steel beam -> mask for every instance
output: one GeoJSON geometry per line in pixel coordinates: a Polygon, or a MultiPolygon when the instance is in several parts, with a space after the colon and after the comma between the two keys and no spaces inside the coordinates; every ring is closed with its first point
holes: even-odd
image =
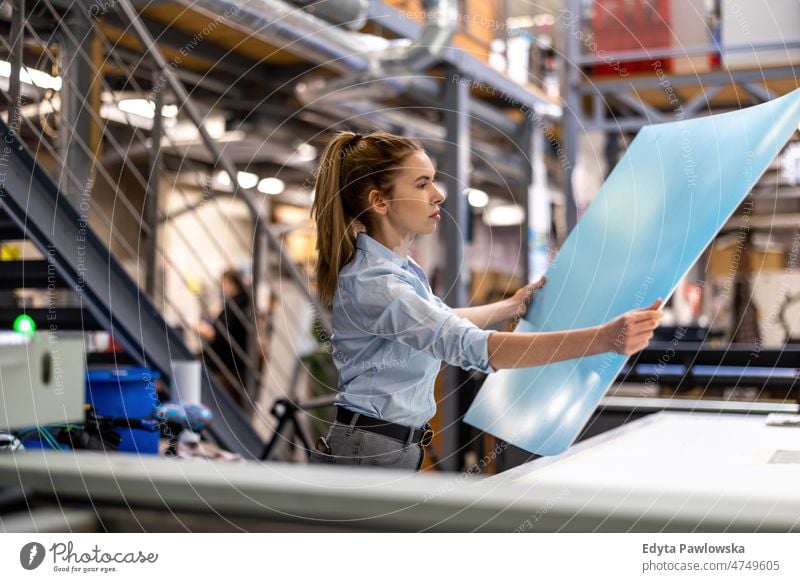
{"type": "Polygon", "coordinates": [[[683,104],[682,109],[678,114],[683,118],[694,117],[704,105],[708,108],[710,107],[710,100],[720,93],[723,87],[721,86],[714,86],[703,90],[687,102],[683,104]]]}
{"type": "Polygon", "coordinates": [[[470,121],[467,112],[468,88],[457,81],[457,70],[451,67],[446,76],[444,94],[444,117],[446,129],[446,151],[443,159],[444,181],[448,195],[442,206],[446,214],[442,227],[444,238],[446,259],[443,271],[445,283],[445,299],[449,305],[456,307],[466,306],[468,300],[466,278],[464,271],[464,237],[467,221],[467,203],[463,193],[470,183],[469,170],[471,151],[470,121]]]}
{"type": "Polygon", "coordinates": [[[614,95],[613,98],[619,102],[642,115],[647,120],[648,124],[664,121],[664,116],[659,112],[641,100],[628,93],[620,93],[614,95]]]}
{"type": "Polygon", "coordinates": [[[76,209],[80,204],[83,197],[88,197],[91,193],[94,160],[90,150],[93,146],[90,89],[93,82],[94,72],[91,60],[91,42],[93,30],[89,14],[79,2],[74,9],[69,10],[59,28],[59,53],[60,67],[64,81],[60,92],[61,118],[59,141],[63,163],[59,180],[59,185],[76,209]],[[81,147],[81,140],[89,144],[89,148],[81,147]]]}
{"type": "Polygon", "coordinates": [[[606,165],[605,179],[607,178],[619,160],[621,151],[619,132],[607,132],[605,135],[604,154],[606,165]]]}
{"type": "Polygon", "coordinates": [[[730,53],[755,52],[775,50],[786,51],[793,49],[800,48],[800,39],[784,42],[752,43],[729,45],[722,45],[712,44],[688,47],[667,47],[628,51],[606,52],[603,56],[591,55],[583,55],[576,62],[582,66],[608,63],[610,59],[620,62],[636,61],[695,56],[703,56],[721,52],[730,53]]]}
{"type": "MultiPolygon", "coordinates": [[[[161,22],[139,15],[142,21],[158,43],[176,51],[185,50],[187,46],[192,46],[192,55],[209,62],[211,66],[207,76],[212,77],[219,73],[239,78],[247,76],[262,82],[274,78],[275,71],[268,68],[260,61],[244,57],[232,49],[225,49],[215,44],[206,38],[200,43],[192,36],[168,26],[161,22]]],[[[103,20],[115,28],[128,32],[129,25],[121,18],[114,14],[107,14],[103,20]]]]}
{"type": "MultiPolygon", "coordinates": [[[[145,288],[151,300],[155,300],[155,294],[157,287],[157,262],[158,224],[160,201],[160,179],[163,172],[163,160],[161,144],[163,131],[163,122],[162,111],[164,104],[164,91],[158,91],[155,96],[155,112],[150,139],[150,149],[149,172],[145,197],[144,219],[150,231],[145,244],[145,288]]],[[[154,85],[160,86],[159,77],[155,76],[154,85]]]]}
{"type": "Polygon", "coordinates": [[[22,89],[21,84],[21,70],[23,66],[24,38],[25,0],[13,0],[9,59],[11,67],[9,81],[9,91],[10,103],[8,119],[13,128],[17,124],[20,113],[22,89]]]}
{"type": "MultiPolygon", "coordinates": [[[[578,62],[581,56],[580,41],[576,34],[567,34],[565,44],[565,75],[566,81],[564,91],[565,108],[563,125],[564,135],[564,149],[566,158],[564,188],[567,234],[573,229],[577,222],[577,206],[573,182],[573,175],[577,161],[579,132],[583,131],[581,89],[581,71],[578,62]]],[[[566,0],[566,8],[569,13],[577,15],[582,13],[580,0],[566,0]]]]}
{"type": "MultiPolygon", "coordinates": [[[[468,301],[468,275],[465,271],[464,250],[464,235],[467,230],[467,200],[463,193],[469,182],[469,163],[471,155],[470,122],[468,112],[469,88],[458,80],[459,70],[449,67],[445,76],[444,91],[444,114],[446,130],[445,153],[442,166],[447,195],[443,205],[442,237],[445,249],[442,268],[443,298],[447,304],[454,308],[467,306],[468,301]]],[[[442,446],[440,467],[445,470],[458,470],[460,466],[460,420],[463,413],[460,391],[462,372],[457,367],[447,366],[444,371],[442,400],[439,405],[441,424],[441,441],[442,446]]]]}
{"type": "Polygon", "coordinates": [[[767,88],[754,83],[742,83],[743,88],[752,96],[760,102],[767,102],[779,96],[767,88]]]}
{"type": "Polygon", "coordinates": [[[533,236],[532,221],[532,203],[531,196],[532,186],[535,180],[533,158],[535,148],[533,141],[536,130],[532,119],[526,116],[518,140],[521,161],[525,169],[525,181],[521,204],[525,212],[525,219],[522,226],[521,243],[521,249],[525,255],[522,266],[522,275],[523,283],[529,282],[534,271],[531,245],[533,236]]]}
{"type": "Polygon", "coordinates": [[[790,65],[785,67],[765,68],[757,70],[744,70],[716,71],[698,75],[694,74],[682,75],[669,75],[665,78],[654,75],[627,78],[623,80],[601,81],[580,84],[579,89],[582,94],[612,94],[649,89],[659,89],[667,81],[671,87],[695,87],[699,84],[706,88],[713,86],[749,83],[763,83],[770,80],[783,79],[796,79],[796,69],[790,65]]]}
{"type": "Polygon", "coordinates": [[[527,193],[529,213],[527,244],[527,257],[528,269],[523,283],[535,282],[545,273],[549,264],[549,253],[552,218],[552,202],[547,177],[547,171],[545,157],[545,134],[532,126],[530,130],[530,149],[531,180],[527,193]]]}

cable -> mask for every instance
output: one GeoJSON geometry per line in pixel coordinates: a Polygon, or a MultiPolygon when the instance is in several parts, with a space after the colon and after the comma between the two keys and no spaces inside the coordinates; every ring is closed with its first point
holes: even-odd
{"type": "Polygon", "coordinates": [[[55,450],[63,452],[64,451],[54,437],[49,432],[45,427],[39,427],[38,429],[40,434],[55,450]]]}

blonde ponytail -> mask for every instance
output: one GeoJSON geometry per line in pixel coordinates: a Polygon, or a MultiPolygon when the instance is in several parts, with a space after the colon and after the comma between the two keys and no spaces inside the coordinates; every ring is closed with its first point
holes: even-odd
{"type": "Polygon", "coordinates": [[[318,291],[322,304],[327,307],[331,306],[337,283],[339,270],[349,261],[355,250],[355,236],[351,218],[346,216],[340,193],[340,179],[343,153],[348,142],[354,139],[354,134],[339,133],[326,147],[322,155],[315,185],[315,193],[312,209],[312,213],[316,226],[316,246],[318,253],[316,269],[316,278],[318,291]]]}
{"type": "Polygon", "coordinates": [[[316,280],[319,297],[324,306],[331,307],[337,286],[339,271],[353,258],[358,228],[365,228],[369,233],[371,225],[367,196],[371,189],[379,189],[387,195],[391,195],[393,176],[405,157],[416,151],[422,151],[422,147],[414,140],[384,132],[374,132],[365,136],[351,132],[340,132],[335,134],[322,153],[315,183],[315,194],[312,206],[312,216],[316,224],[316,246],[318,253],[316,269],[316,280]]]}

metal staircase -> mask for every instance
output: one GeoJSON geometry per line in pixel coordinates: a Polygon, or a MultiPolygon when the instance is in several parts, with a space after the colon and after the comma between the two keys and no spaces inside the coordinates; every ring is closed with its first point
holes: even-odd
{"type": "MultiPolygon", "coordinates": [[[[178,169],[171,172],[210,176],[223,170],[233,181],[233,198],[243,200],[250,213],[253,233],[235,232],[231,235],[251,249],[253,290],[267,279],[265,255],[272,252],[286,280],[297,287],[315,309],[323,326],[329,329],[328,316],[308,287],[308,278],[287,255],[282,243],[265,222],[264,196],[237,184],[237,165],[206,128],[204,115],[182,83],[180,70],[160,52],[159,45],[129,0],[115,2],[117,16],[138,39],[143,55],[132,64],[130,47],[121,47],[88,4],[80,1],[68,5],[57,0],[45,0],[29,5],[36,13],[26,14],[24,0],[14,1],[10,36],[0,36],[0,48],[9,55],[11,74],[8,90],[0,89],[0,104],[5,101],[8,122],[0,122],[0,242],[25,239],[35,244],[43,259],[0,261],[0,295],[14,289],[70,289],[73,297],[64,305],[25,310],[47,330],[107,330],[133,362],[159,370],[169,384],[173,362],[198,358],[185,338],[195,331],[154,275],[157,264],[162,279],[168,275],[189,289],[192,284],[184,266],[172,260],[158,239],[158,227],[173,218],[159,206],[159,180],[167,170],[163,150],[182,147],[164,129],[161,114],[155,115],[150,130],[135,128],[128,113],[122,113],[131,129],[119,130],[100,116],[100,94],[115,96],[121,90],[152,100],[159,114],[167,101],[193,124],[205,153],[202,159],[184,156],[178,169]],[[58,92],[22,86],[21,71],[27,71],[23,44],[36,45],[39,62],[55,64],[63,84],[58,92]],[[93,195],[98,184],[114,192],[111,211],[93,195]],[[115,227],[122,220],[138,230],[134,244],[115,227]],[[165,320],[167,310],[174,312],[179,324],[165,320]],[[47,126],[56,117],[58,132],[47,126]]],[[[250,421],[261,381],[260,356],[262,330],[258,318],[234,308],[226,316],[237,318],[248,329],[249,345],[230,344],[244,363],[244,369],[228,369],[213,352],[205,352],[228,385],[235,386],[248,405],[241,407],[219,378],[203,369],[202,400],[216,416],[209,431],[221,447],[252,459],[261,457],[265,444],[250,421]]],[[[179,214],[192,216],[207,247],[226,257],[225,239],[204,224],[200,211],[209,209],[225,217],[213,194],[196,203],[177,179],[170,185],[185,203],[179,214]]],[[[0,306],[0,327],[7,329],[19,309],[0,306]]],[[[193,254],[197,243],[177,228],[174,234],[193,254]]],[[[207,270],[203,274],[210,278],[219,276],[207,270]]],[[[203,256],[193,255],[203,268],[203,256]]]]}
{"type": "MultiPolygon", "coordinates": [[[[101,328],[109,332],[137,363],[157,369],[168,378],[172,375],[171,362],[195,357],[96,234],[85,225],[85,221],[4,122],[0,122],[0,138],[5,148],[0,158],[6,176],[0,189],[6,237],[11,233],[11,220],[21,236],[30,241],[47,257],[47,261],[0,263],[0,273],[12,275],[14,279],[4,278],[6,287],[47,287],[47,265],[53,265],[59,280],[67,283],[79,299],[80,308],[55,308],[54,330],[76,328],[86,330],[101,328]],[[84,309],[88,317],[82,317],[84,309]]],[[[218,386],[213,378],[204,374],[202,390],[203,402],[214,411],[215,420],[210,430],[221,446],[256,459],[264,446],[245,415],[229,394],[218,386]]],[[[36,320],[47,323],[49,315],[42,310],[29,313],[36,320]]],[[[0,310],[0,322],[5,319],[0,310]]]]}

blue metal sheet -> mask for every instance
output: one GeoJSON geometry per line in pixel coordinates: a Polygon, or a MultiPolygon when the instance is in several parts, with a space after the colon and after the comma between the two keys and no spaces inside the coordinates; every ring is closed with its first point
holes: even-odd
{"type": "MultiPolygon", "coordinates": [[[[800,122],[800,89],[783,97],[733,113],[646,127],[637,135],[574,230],[570,234],[547,273],[548,283],[538,294],[525,319],[518,326],[516,332],[556,331],[598,325],[633,308],[647,306],[660,296],[665,301],[790,138],[800,122]]],[[[565,451],[574,441],[627,360],[625,356],[609,353],[530,368],[500,371],[490,375],[465,417],[466,422],[528,451],[551,456],[565,451]]]]}

